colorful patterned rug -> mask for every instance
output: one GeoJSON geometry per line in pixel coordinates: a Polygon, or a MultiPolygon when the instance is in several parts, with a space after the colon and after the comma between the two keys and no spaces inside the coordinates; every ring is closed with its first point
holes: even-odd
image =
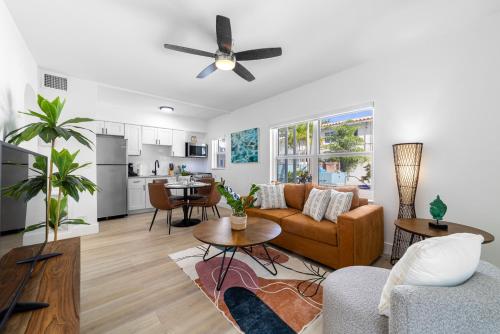
{"type": "MultiPolygon", "coordinates": [[[[240,332],[249,334],[258,333],[305,333],[313,324],[321,314],[323,289],[321,285],[329,272],[323,268],[309,263],[297,257],[274,248],[267,247],[270,255],[274,260],[278,272],[276,276],[271,275],[248,255],[239,249],[235,255],[220,291],[215,290],[222,260],[222,254],[205,262],[202,259],[208,245],[201,245],[169,255],[172,260],[193,280],[204,293],[235,327],[240,332]]],[[[251,253],[267,266],[271,267],[262,246],[256,246],[251,249],[251,253]]],[[[208,254],[207,258],[220,252],[219,248],[211,247],[208,254]]],[[[229,251],[225,263],[225,267],[233,251],[229,251]]]]}

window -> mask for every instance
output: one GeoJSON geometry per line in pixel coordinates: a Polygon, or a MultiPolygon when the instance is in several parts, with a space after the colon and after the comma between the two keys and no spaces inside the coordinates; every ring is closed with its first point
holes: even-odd
{"type": "Polygon", "coordinates": [[[226,160],[226,146],[225,139],[223,138],[219,138],[221,139],[212,140],[212,169],[223,169],[225,168],[226,160]]]}
{"type": "Polygon", "coordinates": [[[313,120],[271,129],[273,138],[272,153],[275,158],[271,175],[272,179],[281,182],[289,182],[300,183],[313,181],[326,185],[355,185],[359,188],[361,197],[373,199],[372,178],[373,138],[373,108],[367,108],[350,112],[325,117],[313,120]]]}
{"type": "Polygon", "coordinates": [[[311,165],[309,157],[311,157],[313,140],[313,122],[304,122],[277,129],[277,147],[276,176],[275,178],[281,182],[302,183],[311,181],[311,165]]]}

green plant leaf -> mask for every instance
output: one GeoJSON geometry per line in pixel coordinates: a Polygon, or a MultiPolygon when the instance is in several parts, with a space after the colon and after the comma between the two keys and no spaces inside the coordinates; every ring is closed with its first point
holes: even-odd
{"type": "MultiPolygon", "coordinates": [[[[63,127],[61,126],[77,123],[90,122],[94,121],[93,119],[89,118],[79,117],[75,117],[77,118],[72,118],[65,121],[59,125],[59,126],[63,127]]],[[[84,129],[86,128],[81,128],[84,129]]]]}
{"type": "Polygon", "coordinates": [[[26,233],[42,228],[46,226],[46,224],[44,223],[40,223],[32,225],[31,225],[25,228],[22,232],[22,233],[26,233]]]}

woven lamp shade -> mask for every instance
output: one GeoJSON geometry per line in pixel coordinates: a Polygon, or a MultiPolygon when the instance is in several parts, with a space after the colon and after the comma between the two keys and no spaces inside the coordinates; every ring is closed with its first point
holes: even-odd
{"type": "Polygon", "coordinates": [[[399,209],[398,218],[416,218],[415,207],[415,197],[417,189],[423,143],[402,143],[393,145],[394,160],[399,197],[399,209]]]}

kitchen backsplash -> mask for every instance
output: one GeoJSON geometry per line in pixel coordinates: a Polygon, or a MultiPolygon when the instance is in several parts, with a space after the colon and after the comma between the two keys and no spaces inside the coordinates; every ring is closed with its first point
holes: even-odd
{"type": "Polygon", "coordinates": [[[142,147],[142,154],[139,156],[128,156],[128,162],[134,164],[134,170],[136,173],[140,165],[144,166],[147,175],[152,174],[151,172],[154,168],[155,159],[159,161],[160,166],[157,175],[164,175],[168,174],[168,169],[169,163],[174,163],[174,171],[177,172],[178,170],[177,166],[184,164],[187,166],[186,169],[191,172],[208,172],[208,158],[191,158],[171,157],[171,147],[166,146],[144,145],[142,147]]]}

